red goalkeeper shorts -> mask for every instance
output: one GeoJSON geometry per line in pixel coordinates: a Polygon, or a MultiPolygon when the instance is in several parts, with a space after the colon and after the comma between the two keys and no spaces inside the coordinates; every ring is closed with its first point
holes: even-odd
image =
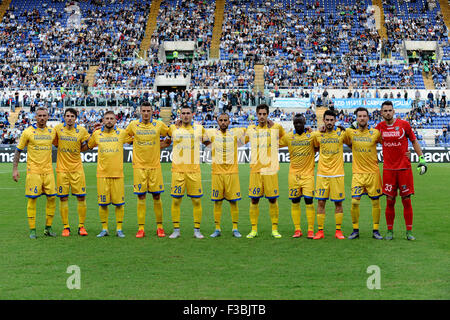
{"type": "Polygon", "coordinates": [[[404,169],[400,170],[383,170],[383,193],[388,196],[397,197],[397,190],[400,190],[400,196],[406,196],[414,194],[414,186],[412,170],[410,169],[404,169]]]}

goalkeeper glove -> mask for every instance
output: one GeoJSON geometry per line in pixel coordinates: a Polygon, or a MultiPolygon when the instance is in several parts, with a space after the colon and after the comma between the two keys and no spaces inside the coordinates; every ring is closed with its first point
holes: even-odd
{"type": "Polygon", "coordinates": [[[422,175],[426,173],[427,171],[427,165],[423,155],[419,157],[419,162],[418,167],[417,169],[420,175],[422,175]]]}

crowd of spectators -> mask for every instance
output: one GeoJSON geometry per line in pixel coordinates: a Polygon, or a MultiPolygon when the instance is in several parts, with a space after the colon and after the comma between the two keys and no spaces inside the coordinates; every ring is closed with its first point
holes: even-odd
{"type": "Polygon", "coordinates": [[[16,61],[12,61],[4,60],[0,62],[0,89],[20,88],[35,89],[48,89],[71,88],[73,87],[78,88],[85,84],[86,78],[86,72],[89,67],[87,62],[65,61],[32,60],[16,61]]]}
{"type": "Polygon", "coordinates": [[[84,61],[97,60],[110,56],[124,58],[133,57],[143,38],[151,1],[143,0],[129,1],[125,0],[107,6],[91,1],[70,2],[59,4],[49,0],[19,3],[17,7],[11,5],[4,16],[0,30],[2,34],[0,42],[3,51],[2,58],[15,59],[47,59],[84,61]],[[79,24],[67,23],[73,15],[79,15],[79,24]]]}
{"type": "Polygon", "coordinates": [[[78,88],[86,86],[86,71],[91,64],[99,65],[95,79],[95,86],[102,88],[132,88],[153,86],[157,74],[166,73],[168,77],[189,77],[191,86],[200,88],[215,87],[251,88],[254,84],[254,63],[264,63],[265,86],[270,89],[287,87],[322,88],[358,87],[363,88],[412,88],[422,86],[421,74],[424,69],[432,78],[437,88],[445,88],[449,69],[447,62],[423,61],[408,63],[381,62],[381,57],[390,52],[400,55],[402,40],[432,40],[444,45],[448,44],[448,33],[437,1],[409,0],[383,0],[388,38],[382,46],[375,22],[375,11],[368,0],[351,0],[343,2],[304,0],[289,1],[273,0],[231,0],[226,2],[220,47],[221,61],[208,61],[214,22],[215,1],[197,0],[165,0],[161,3],[147,61],[135,60],[144,35],[151,4],[151,0],[127,0],[113,1],[99,0],[63,1],[47,0],[41,1],[31,0],[24,2],[12,2],[0,26],[0,87],[35,88],[51,87],[78,88]],[[193,40],[196,48],[193,61],[160,62],[157,54],[161,43],[179,40],[193,40]]]}
{"type": "Polygon", "coordinates": [[[152,45],[150,50],[151,54],[155,55],[158,45],[160,45],[165,41],[194,41],[196,45],[197,60],[206,60],[208,57],[208,52],[210,47],[214,22],[214,15],[215,5],[214,1],[198,0],[191,1],[175,0],[162,0],[157,20],[157,25],[152,37],[152,45]]]}
{"type": "MultiPolygon", "coordinates": [[[[258,5],[259,1],[242,1],[237,0],[227,2],[221,44],[222,58],[263,61],[264,65],[266,87],[322,87],[337,88],[351,85],[350,72],[353,66],[369,66],[371,59],[379,61],[379,36],[375,28],[373,11],[368,7],[366,2],[358,0],[351,4],[334,4],[298,1],[288,4],[277,1],[264,1],[264,10],[258,5]]],[[[363,80],[356,84],[362,86],[363,80]]]]}
{"type": "Polygon", "coordinates": [[[439,41],[446,40],[448,37],[443,15],[440,11],[439,2],[436,0],[412,0],[408,1],[404,0],[383,0],[383,6],[385,18],[385,24],[389,39],[395,43],[399,43],[403,40],[434,41],[439,41]]]}

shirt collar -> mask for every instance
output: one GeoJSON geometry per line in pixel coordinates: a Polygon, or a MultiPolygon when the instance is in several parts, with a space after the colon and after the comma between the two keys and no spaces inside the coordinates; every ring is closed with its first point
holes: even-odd
{"type": "MultiPolygon", "coordinates": [[[[115,132],[117,129],[117,125],[115,125],[113,129],[115,132]]],[[[103,132],[105,127],[103,125],[101,131],[103,132]]]]}
{"type": "Polygon", "coordinates": [[[43,128],[38,128],[36,123],[32,124],[32,127],[35,129],[42,129],[43,130],[47,128],[47,126],[46,126],[43,128]]]}
{"type": "MultiPolygon", "coordinates": [[[[64,125],[62,126],[66,127],[66,123],[64,120],[63,123],[64,125]]],[[[75,130],[77,127],[77,123],[75,123],[74,126],[75,130]]]]}

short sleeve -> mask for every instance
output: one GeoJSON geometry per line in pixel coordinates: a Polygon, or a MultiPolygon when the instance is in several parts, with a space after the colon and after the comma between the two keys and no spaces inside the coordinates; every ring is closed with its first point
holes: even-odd
{"type": "Polygon", "coordinates": [[[281,137],[279,145],[280,147],[284,147],[288,146],[288,140],[287,135],[283,135],[285,136],[281,137]]]}
{"type": "Polygon", "coordinates": [[[96,132],[98,131],[94,131],[91,136],[88,142],[88,146],[91,150],[92,149],[97,146],[97,134],[96,132]]]}
{"type": "Polygon", "coordinates": [[[382,141],[381,136],[381,132],[378,130],[375,131],[376,135],[376,140],[374,140],[378,143],[381,143],[382,141]]]}
{"type": "Polygon", "coordinates": [[[313,146],[317,148],[318,147],[320,147],[319,137],[319,133],[318,132],[314,132],[313,136],[312,137],[312,142],[313,146]]]}
{"type": "Polygon", "coordinates": [[[381,122],[379,123],[375,126],[375,130],[376,129],[381,132],[381,122]]]}
{"type": "Polygon", "coordinates": [[[29,138],[28,130],[25,130],[22,135],[19,141],[19,143],[16,147],[18,150],[23,151],[28,144],[29,138]]]}
{"type": "Polygon", "coordinates": [[[131,137],[135,136],[134,135],[134,129],[133,131],[134,125],[132,121],[131,123],[129,123],[125,130],[127,135],[131,137]]]}
{"type": "Polygon", "coordinates": [[[173,133],[176,128],[175,125],[172,124],[169,128],[167,134],[168,136],[173,137],[173,133]]]}
{"type": "Polygon", "coordinates": [[[160,135],[162,136],[166,136],[168,135],[169,127],[162,121],[160,121],[161,125],[160,130],[160,135]]]}
{"type": "Polygon", "coordinates": [[[283,136],[285,136],[286,133],[282,125],[280,125],[278,126],[279,132],[279,136],[280,140],[283,136]]]}
{"type": "Polygon", "coordinates": [[[212,143],[214,140],[214,130],[216,129],[207,129],[206,131],[206,135],[209,141],[210,140],[212,143]]]}
{"type": "Polygon", "coordinates": [[[203,137],[207,137],[206,129],[202,126],[201,127],[202,135],[203,137]]]}
{"type": "Polygon", "coordinates": [[[417,139],[415,134],[414,133],[410,124],[406,121],[404,121],[403,126],[404,129],[407,136],[411,142],[413,142],[417,139]]]}
{"type": "Polygon", "coordinates": [[[83,129],[82,127],[81,132],[82,130],[81,143],[83,143],[89,140],[90,135],[89,135],[88,131],[84,128],[83,129]]]}
{"type": "Polygon", "coordinates": [[[352,143],[353,133],[350,129],[348,129],[344,132],[343,137],[343,143],[349,145],[353,144],[352,143]]]}

